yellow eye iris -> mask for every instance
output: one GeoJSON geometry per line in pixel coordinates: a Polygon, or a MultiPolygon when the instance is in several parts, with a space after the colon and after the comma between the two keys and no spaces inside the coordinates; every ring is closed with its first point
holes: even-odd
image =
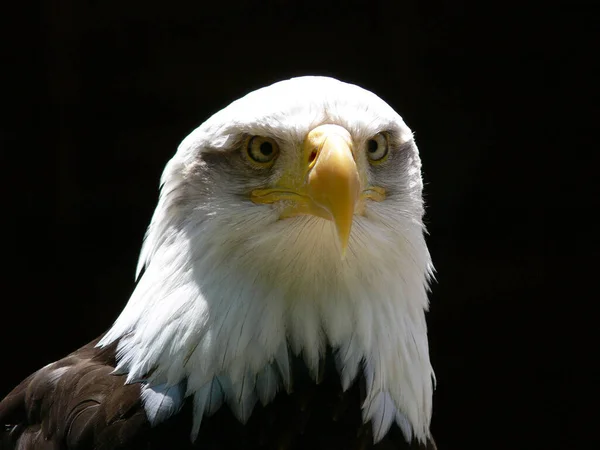
{"type": "Polygon", "coordinates": [[[388,154],[389,149],[387,137],[384,133],[379,133],[368,140],[366,145],[367,155],[371,163],[375,164],[380,163],[384,161],[388,154]]]}
{"type": "Polygon", "coordinates": [[[259,136],[254,136],[247,141],[246,151],[249,158],[253,163],[264,166],[271,165],[279,154],[279,148],[276,142],[270,138],[259,136]]]}

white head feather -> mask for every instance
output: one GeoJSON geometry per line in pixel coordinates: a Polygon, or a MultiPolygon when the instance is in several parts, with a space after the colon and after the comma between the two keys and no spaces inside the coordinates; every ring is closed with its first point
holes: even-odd
{"type": "Polygon", "coordinates": [[[161,196],[145,239],[137,272],[145,270],[127,306],[99,345],[104,346],[118,339],[118,371],[128,373],[128,381],[147,380],[145,399],[149,416],[160,417],[151,404],[162,405],[169,386],[187,386],[185,394],[169,395],[169,412],[185,396],[194,395],[195,434],[205,413],[213,413],[225,400],[240,420],[246,420],[258,398],[264,403],[272,399],[277,389],[289,383],[288,344],[294,353],[301,353],[313,374],[327,345],[334,347],[343,387],[348,388],[362,366],[368,383],[363,413],[364,421],[373,420],[375,441],[381,439],[395,419],[406,435],[423,441],[429,436],[433,375],[429,359],[425,313],[428,307],[427,286],[432,268],[424,237],[420,160],[411,132],[397,113],[376,95],[356,86],[323,77],[303,77],[284,81],[248,94],[211,117],[184,140],[163,172],[161,196]],[[310,215],[279,220],[279,205],[256,205],[249,200],[248,192],[277,180],[284,165],[297,156],[307,132],[326,122],[346,127],[358,148],[379,131],[390,131],[392,151],[385,167],[370,170],[369,177],[388,190],[385,201],[368,203],[364,215],[355,217],[346,257],[342,261],[333,223],[310,215]],[[240,141],[247,135],[271,136],[279,143],[280,157],[267,177],[249,167],[238,157],[240,141]]]}

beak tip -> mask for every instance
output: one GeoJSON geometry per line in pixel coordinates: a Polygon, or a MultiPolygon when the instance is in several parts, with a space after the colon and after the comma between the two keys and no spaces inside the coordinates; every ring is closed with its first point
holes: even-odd
{"type": "Polygon", "coordinates": [[[339,229],[338,232],[338,241],[340,245],[341,255],[341,260],[345,260],[349,243],[349,232],[345,233],[340,233],[339,229]]]}
{"type": "Polygon", "coordinates": [[[346,257],[346,247],[343,247],[341,253],[341,261],[345,261],[346,257]]]}

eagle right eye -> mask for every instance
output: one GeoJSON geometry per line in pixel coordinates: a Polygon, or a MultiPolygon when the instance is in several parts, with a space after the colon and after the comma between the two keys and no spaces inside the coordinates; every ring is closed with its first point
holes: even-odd
{"type": "Polygon", "coordinates": [[[253,136],[247,141],[246,150],[248,157],[252,163],[262,166],[267,166],[272,164],[279,154],[279,147],[273,139],[267,137],[257,136],[253,136]]]}

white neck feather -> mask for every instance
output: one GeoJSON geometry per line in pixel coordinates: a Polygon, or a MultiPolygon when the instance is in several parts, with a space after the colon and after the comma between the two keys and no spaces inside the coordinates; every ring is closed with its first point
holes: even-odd
{"type": "Polygon", "coordinates": [[[117,372],[128,373],[128,381],[144,380],[156,389],[147,393],[146,400],[157,393],[162,400],[165,388],[187,380],[187,392],[176,392],[177,401],[194,394],[195,414],[194,437],[204,414],[214,412],[224,400],[241,421],[247,420],[257,399],[268,404],[280,387],[289,384],[288,343],[293,352],[301,354],[314,375],[327,344],[338,350],[336,360],[344,388],[349,388],[364,360],[368,396],[363,408],[364,421],[373,420],[375,441],[383,437],[394,420],[400,425],[406,437],[424,440],[429,436],[433,372],[429,361],[425,314],[428,305],[426,287],[431,267],[420,221],[405,216],[400,223],[387,224],[385,203],[356,218],[346,258],[342,262],[334,228],[331,222],[307,216],[279,221],[277,209],[249,204],[228,204],[215,216],[196,209],[187,222],[196,225],[191,229],[172,218],[163,196],[149,230],[140,261],[148,265],[123,313],[100,343],[101,347],[119,339],[117,372]]]}

